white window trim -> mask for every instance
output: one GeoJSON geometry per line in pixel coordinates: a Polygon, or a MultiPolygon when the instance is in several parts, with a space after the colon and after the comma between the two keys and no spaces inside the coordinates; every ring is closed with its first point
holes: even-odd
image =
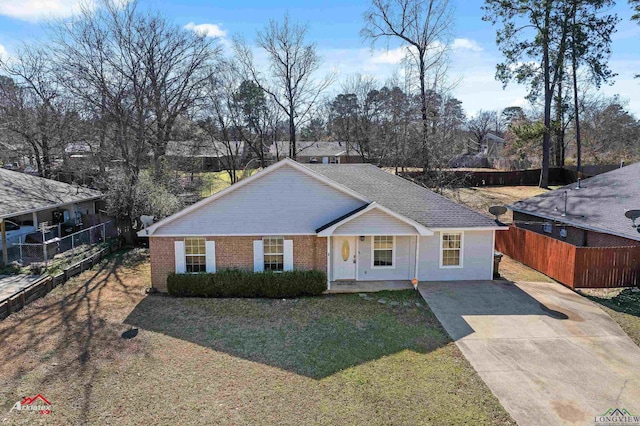
{"type": "Polygon", "coordinates": [[[464,231],[450,231],[446,232],[440,232],[439,245],[439,269],[460,269],[464,267],[464,231]],[[443,245],[443,236],[446,234],[460,234],[460,265],[443,265],[443,254],[444,250],[443,245]]]}
{"type": "Polygon", "coordinates": [[[263,246],[263,252],[262,256],[263,264],[263,272],[268,271],[274,273],[280,273],[285,271],[285,249],[284,245],[285,237],[281,235],[275,235],[271,236],[265,236],[262,238],[263,246]],[[267,270],[264,265],[265,263],[265,259],[267,255],[271,255],[282,256],[283,260],[283,270],[267,270]],[[283,244],[282,253],[278,254],[278,253],[275,254],[271,253],[267,254],[265,250],[266,245],[264,243],[266,239],[276,239],[281,237],[283,244]]]}
{"type": "Polygon", "coordinates": [[[392,237],[392,266],[374,266],[374,258],[375,246],[374,241],[376,236],[390,236],[388,235],[376,235],[374,236],[370,236],[371,240],[371,268],[376,270],[383,269],[396,269],[396,237],[394,234],[392,237]]]}
{"type": "Polygon", "coordinates": [[[197,237],[187,237],[183,239],[184,245],[185,268],[185,273],[188,274],[196,274],[205,273],[206,271],[206,261],[207,257],[206,242],[206,238],[201,236],[197,237]],[[187,249],[186,240],[188,239],[203,239],[205,242],[205,249],[204,254],[192,255],[194,254],[187,254],[187,249]],[[190,257],[195,257],[197,256],[204,256],[205,258],[205,270],[203,271],[195,272],[191,272],[187,271],[188,265],[187,259],[190,257]]]}

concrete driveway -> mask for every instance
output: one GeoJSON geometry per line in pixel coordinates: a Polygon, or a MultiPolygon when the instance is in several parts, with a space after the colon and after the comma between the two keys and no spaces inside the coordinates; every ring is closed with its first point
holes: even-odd
{"type": "Polygon", "coordinates": [[[437,317],[484,381],[519,425],[594,424],[595,418],[612,408],[625,409],[635,415],[640,415],[640,350],[608,315],[595,304],[558,284],[524,282],[515,284],[504,281],[487,282],[459,282],[430,284],[421,284],[420,292],[437,317]]]}

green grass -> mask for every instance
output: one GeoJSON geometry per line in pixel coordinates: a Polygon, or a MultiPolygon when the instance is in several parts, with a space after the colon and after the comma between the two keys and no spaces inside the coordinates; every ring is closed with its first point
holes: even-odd
{"type": "MultiPolygon", "coordinates": [[[[196,173],[194,174],[204,180],[201,193],[202,198],[210,196],[225,189],[231,185],[231,179],[229,174],[224,171],[219,172],[206,172],[196,173]]],[[[258,169],[251,169],[247,170],[241,170],[236,172],[237,179],[241,179],[252,175],[258,171],[258,169]]]]}
{"type": "Polygon", "coordinates": [[[599,292],[595,291],[578,291],[582,294],[601,305],[605,310],[621,327],[630,338],[640,347],[640,291],[633,291],[633,288],[622,289],[617,289],[609,292],[603,291],[599,292]]]}
{"type": "Polygon", "coordinates": [[[329,424],[333,425],[434,424],[514,424],[415,291],[377,293],[374,300],[365,300],[356,294],[292,299],[193,299],[144,294],[143,289],[149,285],[149,263],[136,251],[136,262],[121,253],[100,264],[100,269],[85,272],[0,323],[0,360],[0,423],[5,416],[8,424],[27,422],[22,413],[7,414],[15,401],[26,395],[44,394],[53,404],[53,413],[45,421],[55,424],[329,424]],[[122,331],[138,329],[137,337],[128,340],[121,338],[122,331]],[[398,306],[377,303],[378,298],[399,302],[398,306]]]}

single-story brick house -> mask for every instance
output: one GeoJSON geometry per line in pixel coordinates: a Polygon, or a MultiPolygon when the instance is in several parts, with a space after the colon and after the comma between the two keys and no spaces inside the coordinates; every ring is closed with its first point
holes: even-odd
{"type": "Polygon", "coordinates": [[[513,217],[515,226],[543,234],[579,247],[617,247],[640,246],[640,234],[625,215],[626,210],[640,209],[640,162],[616,169],[552,191],[514,203],[509,208],[513,210],[513,217]]]}
{"type": "Polygon", "coordinates": [[[290,159],[284,159],[254,175],[141,231],[140,236],[148,235],[150,243],[152,287],[166,292],[166,280],[169,273],[214,272],[221,269],[234,268],[257,271],[318,270],[328,273],[328,288],[337,281],[401,281],[486,280],[492,279],[495,230],[505,229],[493,220],[408,181],[369,164],[301,164],[290,159]]]}

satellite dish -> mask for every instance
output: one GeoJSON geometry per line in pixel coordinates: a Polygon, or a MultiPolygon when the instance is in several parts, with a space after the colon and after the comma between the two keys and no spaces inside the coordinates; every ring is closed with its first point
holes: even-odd
{"type": "Polygon", "coordinates": [[[144,229],[152,225],[155,217],[154,216],[146,215],[141,215],[140,217],[140,221],[142,224],[144,229]]]}
{"type": "MultiPolygon", "coordinates": [[[[639,217],[640,219],[640,210],[629,210],[625,212],[625,216],[633,222],[633,227],[636,228],[637,226],[635,222],[639,217]]],[[[640,230],[638,231],[639,233],[640,231],[640,230]]]]}
{"type": "Polygon", "coordinates": [[[504,214],[507,212],[507,208],[504,206],[491,206],[489,209],[489,213],[495,216],[497,222],[499,220],[499,216],[504,214]]]}

